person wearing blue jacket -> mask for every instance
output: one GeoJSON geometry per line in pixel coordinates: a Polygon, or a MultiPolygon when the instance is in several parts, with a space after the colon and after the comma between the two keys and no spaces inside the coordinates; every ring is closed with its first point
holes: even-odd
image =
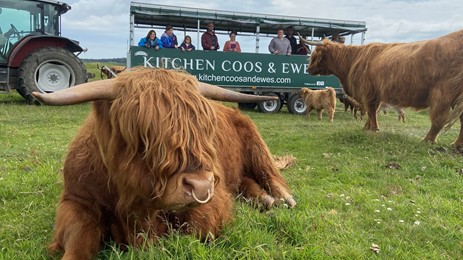
{"type": "Polygon", "coordinates": [[[178,43],[176,35],[173,32],[173,28],[171,25],[167,25],[166,28],[165,32],[163,33],[161,37],[161,41],[163,45],[164,48],[178,48],[178,43]]]}
{"type": "Polygon", "coordinates": [[[161,41],[158,37],[157,39],[156,33],[154,30],[150,30],[147,35],[146,37],[140,39],[138,46],[142,47],[153,48],[157,50],[158,50],[164,47],[163,46],[161,41]]]}

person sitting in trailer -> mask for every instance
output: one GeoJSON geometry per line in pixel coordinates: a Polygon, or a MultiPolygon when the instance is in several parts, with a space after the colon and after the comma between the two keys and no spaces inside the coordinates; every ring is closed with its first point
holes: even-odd
{"type": "Polygon", "coordinates": [[[207,31],[203,33],[202,38],[201,36],[201,41],[203,49],[204,50],[209,50],[216,51],[221,48],[220,47],[218,42],[218,38],[214,31],[214,24],[213,22],[209,22],[207,25],[207,31]]]}
{"type": "Polygon", "coordinates": [[[230,38],[231,39],[225,42],[223,51],[226,52],[241,52],[240,45],[238,41],[236,41],[236,37],[237,33],[236,31],[233,31],[229,33],[230,38]]]}
{"type": "MultiPolygon", "coordinates": [[[[305,44],[300,40],[299,39],[299,43],[296,46],[296,54],[299,55],[309,55],[311,52],[308,46],[305,44]]],[[[302,37],[305,39],[305,36],[299,36],[302,37]]]]}
{"type": "Polygon", "coordinates": [[[162,48],[162,43],[158,37],[157,39],[156,33],[154,30],[150,30],[147,34],[147,36],[140,39],[138,46],[143,47],[152,48],[156,50],[158,50],[162,48]]]}
{"type": "Polygon", "coordinates": [[[195,46],[191,43],[191,37],[187,35],[182,43],[179,48],[180,48],[182,52],[185,51],[189,52],[190,51],[195,50],[195,46]]]}
{"type": "Polygon", "coordinates": [[[178,48],[178,43],[176,35],[173,32],[173,28],[171,25],[167,25],[166,28],[165,32],[163,33],[161,37],[161,41],[163,45],[164,48],[178,48]]]}

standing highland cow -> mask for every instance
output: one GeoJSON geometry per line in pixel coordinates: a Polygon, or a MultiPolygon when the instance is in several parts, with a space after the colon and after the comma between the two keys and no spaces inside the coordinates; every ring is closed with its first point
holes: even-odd
{"type": "MultiPolygon", "coordinates": [[[[311,56],[308,70],[310,74],[334,75],[339,78],[347,95],[351,96],[365,105],[368,115],[368,120],[363,128],[373,131],[378,131],[377,112],[382,101],[394,106],[421,109],[429,107],[431,127],[424,140],[435,142],[439,133],[446,125],[450,126],[455,120],[460,119],[461,127],[460,133],[454,144],[455,148],[463,150],[463,29],[435,39],[410,43],[393,43],[389,44],[375,43],[362,46],[348,46],[326,40],[318,44],[311,56]]],[[[315,43],[303,40],[307,43],[312,44],[315,43]]]]}
{"type": "Polygon", "coordinates": [[[256,102],[263,98],[246,96],[216,87],[198,82],[194,77],[183,72],[160,69],[138,69],[122,73],[115,79],[92,82],[49,94],[32,93],[35,97],[45,104],[58,105],[69,105],[93,100],[93,110],[72,142],[64,166],[64,190],[58,207],[53,241],[49,248],[51,252],[64,251],[63,259],[90,259],[99,251],[101,242],[111,239],[120,245],[140,246],[146,240],[149,244],[173,228],[186,233],[194,234],[203,239],[218,236],[224,224],[232,218],[233,197],[240,192],[246,198],[255,200],[269,207],[277,203],[286,203],[290,208],[296,204],[289,191],[283,177],[275,166],[272,156],[254,124],[237,110],[209,100],[205,97],[225,99],[229,101],[256,102]]]}
{"type": "Polygon", "coordinates": [[[307,106],[307,117],[310,118],[310,114],[313,109],[317,110],[318,118],[321,122],[322,116],[322,112],[324,108],[328,112],[329,122],[333,122],[336,104],[336,92],[331,86],[323,90],[313,90],[306,88],[302,88],[299,94],[303,98],[305,103],[307,106]]]}

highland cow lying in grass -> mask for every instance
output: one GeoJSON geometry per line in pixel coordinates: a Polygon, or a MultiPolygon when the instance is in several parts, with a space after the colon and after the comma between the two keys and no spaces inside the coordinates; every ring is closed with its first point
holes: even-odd
{"type": "Polygon", "coordinates": [[[124,72],[113,79],[96,81],[48,94],[32,93],[42,103],[52,105],[69,105],[93,101],[93,110],[69,147],[69,151],[63,167],[64,190],[58,206],[53,241],[49,247],[51,253],[64,252],[63,259],[93,259],[103,243],[113,239],[122,249],[128,245],[136,247],[155,242],[159,237],[173,230],[195,235],[202,240],[219,236],[224,225],[230,222],[233,216],[233,198],[240,194],[248,200],[255,200],[267,208],[286,203],[287,207],[294,207],[296,203],[267,146],[253,122],[237,110],[225,106],[209,99],[239,102],[256,102],[268,100],[268,97],[250,96],[199,82],[192,76],[180,71],[157,69],[138,69],[124,72]]]}
{"type": "Polygon", "coordinates": [[[300,92],[300,96],[304,99],[304,101],[307,106],[307,117],[310,118],[310,114],[313,109],[317,110],[318,120],[322,120],[322,110],[324,109],[328,111],[329,122],[333,122],[336,104],[336,93],[334,89],[330,87],[326,89],[322,90],[313,90],[306,88],[302,88],[300,92]]]}

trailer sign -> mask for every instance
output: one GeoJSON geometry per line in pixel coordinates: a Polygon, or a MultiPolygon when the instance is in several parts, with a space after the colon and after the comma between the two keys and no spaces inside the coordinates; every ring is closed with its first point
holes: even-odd
{"type": "Polygon", "coordinates": [[[249,53],[231,53],[212,51],[202,51],[182,52],[177,49],[164,49],[158,50],[148,49],[144,47],[132,46],[130,53],[131,53],[130,62],[131,67],[140,66],[147,67],[185,70],[197,77],[199,81],[222,86],[235,87],[253,86],[257,88],[262,87],[295,88],[307,87],[322,88],[326,86],[331,86],[336,88],[340,88],[339,80],[333,76],[313,76],[307,73],[308,61],[308,56],[300,55],[292,55],[294,56],[249,53]]]}

